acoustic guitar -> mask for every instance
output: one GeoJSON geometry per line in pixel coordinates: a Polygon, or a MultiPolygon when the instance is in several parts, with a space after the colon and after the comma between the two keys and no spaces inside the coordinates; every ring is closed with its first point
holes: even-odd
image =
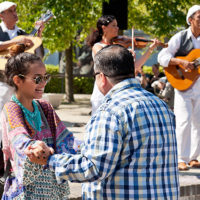
{"type": "Polygon", "coordinates": [[[175,57],[177,58],[189,61],[190,62],[194,62],[194,69],[190,71],[185,71],[182,67],[181,69],[181,65],[171,65],[165,68],[164,67],[165,74],[168,80],[173,87],[181,91],[184,91],[190,88],[195,82],[198,78],[200,74],[200,68],[199,70],[200,64],[200,49],[193,49],[192,52],[191,50],[187,56],[179,57],[175,57]]]}
{"type": "MultiPolygon", "coordinates": [[[[42,39],[40,37],[36,37],[35,35],[38,31],[40,27],[39,25],[36,25],[33,30],[29,35],[20,35],[12,39],[13,41],[17,39],[24,38],[24,37],[30,39],[33,43],[34,45],[31,47],[25,47],[25,52],[32,53],[34,54],[36,49],[42,44],[42,39]]],[[[4,70],[5,69],[5,65],[7,61],[7,60],[11,55],[10,51],[12,48],[12,46],[11,45],[8,49],[1,51],[0,52],[0,70],[4,70]]],[[[49,10],[45,13],[44,13],[38,21],[43,21],[45,23],[51,19],[53,17],[54,17],[53,13],[49,10]]]]}

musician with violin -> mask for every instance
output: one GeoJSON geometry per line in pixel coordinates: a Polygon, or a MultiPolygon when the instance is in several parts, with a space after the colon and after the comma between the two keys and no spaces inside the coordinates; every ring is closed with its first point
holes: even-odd
{"type": "MultiPolygon", "coordinates": [[[[137,46],[135,47],[142,47],[138,45],[141,45],[144,47],[148,44],[149,41],[141,41],[141,44],[134,38],[128,38],[124,36],[118,36],[118,30],[119,30],[116,18],[114,16],[110,15],[105,15],[101,17],[100,17],[97,22],[97,29],[91,33],[91,34],[88,38],[88,43],[92,48],[92,56],[94,57],[96,53],[104,47],[108,45],[114,44],[118,44],[122,45],[127,48],[132,45],[132,44],[137,46]]],[[[155,40],[151,40],[152,43],[144,54],[138,59],[136,59],[135,64],[135,69],[139,71],[142,69],[140,69],[149,57],[153,51],[160,43],[157,39],[153,39],[155,40]]],[[[96,111],[101,104],[102,101],[104,97],[102,93],[99,90],[96,84],[94,84],[94,87],[93,92],[91,97],[92,109],[92,116],[96,111]]],[[[133,51],[131,52],[135,55],[133,51]]]]}
{"type": "MultiPolygon", "coordinates": [[[[176,117],[176,133],[177,137],[179,170],[187,170],[191,167],[198,168],[200,167],[200,162],[196,159],[200,154],[200,81],[199,76],[192,76],[198,72],[198,68],[195,64],[192,57],[188,56],[193,54],[193,52],[200,52],[200,5],[193,5],[188,11],[186,19],[189,28],[184,30],[177,33],[169,40],[168,47],[163,49],[158,56],[158,62],[165,68],[165,72],[167,77],[169,81],[175,89],[175,95],[174,110],[176,117]]],[[[200,58],[200,53],[197,53],[197,58],[200,58]]]]}

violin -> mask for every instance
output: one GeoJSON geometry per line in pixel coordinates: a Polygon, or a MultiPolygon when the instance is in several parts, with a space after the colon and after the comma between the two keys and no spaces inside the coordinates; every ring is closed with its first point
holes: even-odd
{"type": "MultiPolygon", "coordinates": [[[[112,41],[113,44],[119,44],[125,47],[126,48],[131,47],[132,45],[132,38],[131,38],[127,36],[118,36],[112,39],[112,41]]],[[[133,38],[134,42],[133,40],[134,44],[134,47],[139,48],[145,48],[149,42],[153,42],[153,40],[146,39],[142,37],[135,37],[133,38]]],[[[167,45],[169,44],[165,43],[159,42],[159,44],[158,45],[164,48],[169,46],[167,45]]]]}

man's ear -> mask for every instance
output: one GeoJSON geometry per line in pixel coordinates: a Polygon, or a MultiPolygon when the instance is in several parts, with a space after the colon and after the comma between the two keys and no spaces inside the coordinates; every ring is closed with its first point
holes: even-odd
{"type": "Polygon", "coordinates": [[[16,74],[13,78],[13,81],[14,83],[17,87],[17,89],[20,85],[22,81],[22,79],[17,75],[16,74]]]}
{"type": "Polygon", "coordinates": [[[101,72],[98,76],[98,87],[101,92],[101,94],[102,92],[104,96],[106,94],[107,80],[104,74],[102,73],[101,72]]]}
{"type": "Polygon", "coordinates": [[[106,83],[107,85],[107,80],[104,74],[102,73],[100,73],[100,75],[102,87],[105,87],[106,83]]]}
{"type": "Polygon", "coordinates": [[[101,86],[101,90],[100,90],[104,95],[108,93],[108,92],[113,86],[113,85],[107,77],[102,73],[100,74],[101,78],[100,76],[101,80],[101,83],[100,81],[101,86]]]}
{"type": "Polygon", "coordinates": [[[190,25],[191,25],[192,17],[188,17],[190,18],[188,20],[190,25]]]}

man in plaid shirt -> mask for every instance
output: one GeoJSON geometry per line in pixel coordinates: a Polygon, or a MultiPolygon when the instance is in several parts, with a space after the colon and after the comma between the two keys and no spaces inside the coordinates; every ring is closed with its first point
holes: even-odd
{"type": "Polygon", "coordinates": [[[111,45],[104,48],[97,53],[94,60],[95,67],[94,68],[97,85],[101,91],[105,96],[104,102],[99,108],[95,116],[92,117],[87,126],[87,133],[85,142],[80,155],[60,154],[54,154],[45,159],[38,159],[37,157],[42,155],[41,146],[48,156],[51,150],[42,142],[38,147],[29,148],[26,152],[30,160],[39,164],[46,164],[55,174],[58,182],[61,183],[65,180],[69,180],[73,182],[83,182],[82,193],[82,199],[92,199],[96,200],[107,199],[121,200],[122,199],[153,199],[151,200],[173,199],[177,200],[179,196],[179,186],[177,166],[177,147],[175,133],[175,127],[174,114],[170,111],[165,103],[157,97],[143,89],[134,77],[134,66],[132,54],[125,48],[119,45],[111,45]]]}

